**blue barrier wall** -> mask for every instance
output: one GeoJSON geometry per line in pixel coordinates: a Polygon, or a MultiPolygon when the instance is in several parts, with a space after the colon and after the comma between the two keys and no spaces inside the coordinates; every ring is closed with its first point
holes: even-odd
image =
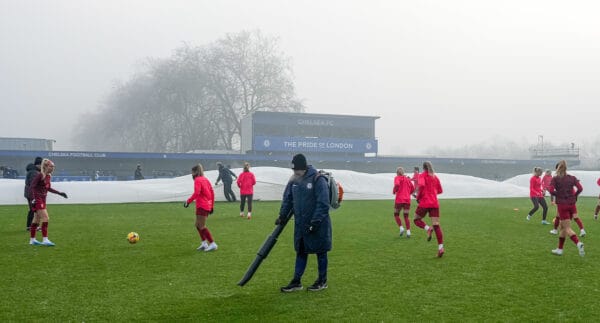
{"type": "MultiPolygon", "coordinates": [[[[56,164],[55,176],[61,179],[90,180],[97,170],[102,175],[98,180],[132,180],[136,165],[141,164],[145,178],[156,178],[180,176],[190,174],[191,167],[198,163],[202,163],[206,170],[216,169],[216,162],[219,161],[234,168],[241,168],[244,162],[248,162],[253,166],[265,166],[290,167],[291,156],[296,152],[271,152],[244,154],[131,153],[54,151],[0,151],[0,164],[19,170],[19,175],[24,176],[26,164],[33,162],[36,156],[51,158],[56,164]]],[[[519,174],[530,173],[534,166],[553,169],[557,160],[519,160],[497,159],[441,158],[423,156],[413,157],[365,157],[354,154],[331,154],[307,152],[306,155],[310,164],[322,169],[345,169],[369,173],[394,173],[397,166],[402,166],[410,172],[414,166],[422,166],[423,161],[430,160],[438,172],[461,174],[497,180],[502,180],[519,174]]],[[[579,165],[578,160],[569,161],[569,167],[579,165]]]]}

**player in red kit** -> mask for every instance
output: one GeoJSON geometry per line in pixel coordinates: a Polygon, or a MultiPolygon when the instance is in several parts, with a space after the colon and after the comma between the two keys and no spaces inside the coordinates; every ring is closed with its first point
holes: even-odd
{"type": "MultiPolygon", "coordinates": [[[[546,196],[546,193],[550,194],[549,193],[549,188],[551,184],[552,176],[552,172],[550,169],[546,169],[543,177],[542,178],[542,182],[543,196],[546,196]]],[[[554,203],[553,197],[554,196],[550,195],[551,201],[551,203],[554,203]]]]}
{"type": "Polygon", "coordinates": [[[545,200],[543,191],[541,175],[542,175],[542,169],[536,166],[533,171],[533,175],[530,179],[530,198],[533,204],[533,208],[529,212],[526,218],[529,221],[538,209],[541,204],[543,210],[542,219],[542,224],[550,224],[546,220],[548,208],[545,200]]]}
{"type": "Polygon", "coordinates": [[[194,180],[194,192],[183,205],[187,208],[192,201],[195,201],[196,207],[196,221],[195,226],[202,240],[201,245],[196,249],[199,250],[210,251],[217,250],[218,246],[214,241],[210,231],[206,226],[206,221],[209,215],[213,213],[214,203],[214,192],[210,182],[204,175],[203,165],[198,164],[192,168],[192,176],[194,180]]]}
{"type": "MultiPolygon", "coordinates": [[[[597,207],[596,205],[594,216],[594,220],[598,220],[598,216],[600,209],[600,196],[599,194],[598,200],[597,207]]],[[[597,183],[598,186],[600,186],[600,178],[598,178],[597,183]]]]}
{"type": "Polygon", "coordinates": [[[419,171],[419,167],[417,165],[413,170],[413,175],[411,179],[411,180],[415,189],[413,193],[412,193],[414,198],[416,198],[417,194],[418,184],[419,171]]]}
{"type": "Polygon", "coordinates": [[[411,196],[415,189],[411,179],[406,176],[402,167],[398,167],[396,173],[397,175],[394,179],[393,195],[395,194],[394,218],[399,227],[399,233],[401,237],[405,231],[408,239],[411,236],[409,214],[410,210],[411,196]],[[402,209],[406,230],[402,226],[402,222],[399,215],[402,209]]]}
{"type": "MultiPolygon", "coordinates": [[[[585,237],[586,233],[583,223],[581,219],[578,215],[579,214],[575,214],[572,219],[578,226],[580,230],[580,232],[579,236],[581,237],[585,237]]],[[[560,221],[560,218],[558,214],[557,214],[553,221],[553,229],[549,232],[552,234],[558,234],[558,229],[560,221]]],[[[555,203],[554,201],[551,203],[555,203]]]]}
{"type": "Polygon", "coordinates": [[[252,215],[251,214],[252,210],[253,194],[253,188],[256,183],[255,175],[250,171],[250,164],[246,162],[244,164],[243,172],[238,176],[237,180],[237,184],[240,189],[240,216],[244,218],[244,211],[246,199],[248,202],[248,206],[247,219],[250,220],[252,215]]]}
{"type": "Polygon", "coordinates": [[[552,250],[552,254],[559,255],[563,255],[563,247],[567,236],[576,244],[580,256],[585,256],[584,244],[580,241],[575,233],[571,228],[571,220],[577,213],[576,203],[578,195],[582,192],[583,189],[578,179],[571,175],[567,174],[567,164],[565,160],[561,160],[557,165],[556,174],[552,180],[550,188],[550,193],[555,196],[560,223],[559,241],[557,249],[552,250]]]}
{"type": "Polygon", "coordinates": [[[436,176],[431,162],[427,161],[423,163],[423,173],[420,174],[418,179],[417,198],[418,206],[415,215],[414,224],[427,231],[427,241],[430,241],[433,231],[435,231],[438,244],[438,251],[437,256],[442,257],[445,251],[443,244],[443,234],[440,225],[439,216],[440,218],[439,205],[437,195],[443,193],[443,190],[439,178],[436,176]],[[430,227],[422,220],[428,213],[432,223],[433,229],[430,227]]]}
{"type": "Polygon", "coordinates": [[[35,176],[30,185],[31,194],[29,195],[33,198],[32,202],[34,215],[30,228],[30,245],[37,245],[54,246],[55,244],[48,239],[48,230],[49,216],[46,207],[46,201],[47,193],[50,192],[57,194],[65,198],[68,197],[66,193],[57,191],[51,187],[51,175],[54,170],[54,163],[48,159],[43,159],[40,168],[40,172],[35,176]],[[36,238],[36,231],[40,221],[41,223],[43,241],[39,242],[36,238]]]}

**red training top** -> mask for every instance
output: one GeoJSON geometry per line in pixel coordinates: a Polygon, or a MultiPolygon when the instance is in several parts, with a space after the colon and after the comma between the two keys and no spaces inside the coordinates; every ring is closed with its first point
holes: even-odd
{"type": "Polygon", "coordinates": [[[49,191],[57,195],[59,192],[51,187],[51,176],[52,175],[48,174],[42,179],[43,173],[38,173],[34,178],[30,185],[30,192],[31,192],[30,196],[37,200],[45,201],[47,196],[47,192],[49,191]]]}
{"type": "Polygon", "coordinates": [[[408,177],[403,175],[399,175],[394,178],[394,183],[393,194],[396,194],[395,201],[396,204],[404,203],[406,204],[410,204],[410,195],[414,192],[415,188],[412,182],[408,177]]]}
{"type": "Polygon", "coordinates": [[[542,177],[542,189],[545,191],[549,191],[549,187],[552,179],[552,175],[547,175],[547,174],[542,177]]]}
{"type": "Polygon", "coordinates": [[[418,184],[416,183],[418,182],[419,172],[415,170],[413,173],[412,179],[411,179],[413,182],[413,184],[416,188],[418,184]]]}
{"type": "Polygon", "coordinates": [[[535,175],[530,178],[530,197],[543,197],[542,182],[541,178],[535,175]]]}
{"type": "Polygon", "coordinates": [[[237,184],[240,189],[240,194],[243,195],[249,195],[253,194],[253,187],[256,183],[256,181],[255,177],[253,173],[249,171],[244,171],[238,176],[237,180],[237,184]]]}
{"type": "Polygon", "coordinates": [[[425,171],[419,175],[418,182],[418,191],[417,196],[418,206],[422,208],[439,208],[439,203],[436,195],[443,193],[442,187],[438,177],[435,174],[431,175],[426,171],[425,171]]]}
{"type": "Polygon", "coordinates": [[[560,177],[557,176],[553,177],[550,188],[550,193],[556,197],[556,204],[563,204],[574,205],[577,200],[577,196],[581,193],[583,189],[579,181],[576,177],[567,174],[567,175],[560,177]],[[578,189],[576,191],[572,188],[576,187],[578,189]]]}
{"type": "Polygon", "coordinates": [[[197,176],[194,180],[194,193],[188,198],[187,203],[189,204],[194,200],[196,204],[196,208],[200,208],[206,211],[212,210],[214,206],[214,192],[212,186],[210,182],[206,177],[202,176],[197,176]]]}

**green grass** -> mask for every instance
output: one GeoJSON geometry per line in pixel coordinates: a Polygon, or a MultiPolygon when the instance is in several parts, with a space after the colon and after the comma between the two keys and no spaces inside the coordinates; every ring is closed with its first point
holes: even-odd
{"type": "MultiPolygon", "coordinates": [[[[549,251],[557,246],[557,238],[547,233],[551,228],[540,224],[541,210],[530,223],[524,220],[531,201],[523,199],[484,199],[442,200],[441,207],[446,253],[442,259],[436,258],[436,241],[426,242],[425,233],[413,225],[411,239],[399,238],[391,213],[392,201],[346,201],[338,211],[332,212],[334,246],[329,258],[329,289],[319,293],[299,292],[283,295],[278,288],[288,283],[293,273],[294,257],[291,226],[287,227],[269,256],[249,283],[243,288],[236,285],[253,259],[260,245],[271,231],[279,206],[278,202],[256,202],[253,220],[240,219],[237,203],[218,203],[208,223],[220,249],[212,253],[196,252],[199,241],[194,225],[193,209],[183,209],[180,203],[83,205],[50,205],[50,239],[57,244],[54,248],[29,246],[25,230],[25,206],[0,206],[0,321],[181,321],[185,320],[217,322],[243,321],[592,321],[598,318],[600,251],[600,224],[590,218],[597,199],[583,197],[578,204],[588,235],[585,239],[587,255],[581,258],[572,242],[567,240],[563,257],[552,256],[549,251]],[[137,245],[127,244],[125,237],[129,231],[137,231],[142,238],[137,245]]],[[[311,254],[303,283],[308,286],[316,277],[316,258],[311,254]]]]}

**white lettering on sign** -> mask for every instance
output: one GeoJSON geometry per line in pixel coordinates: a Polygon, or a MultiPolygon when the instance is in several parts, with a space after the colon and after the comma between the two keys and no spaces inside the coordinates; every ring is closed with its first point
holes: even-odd
{"type": "Polygon", "coordinates": [[[351,143],[340,143],[330,142],[326,144],[326,148],[343,149],[353,149],[353,144],[351,143]]]}
{"type": "Polygon", "coordinates": [[[49,152],[49,157],[69,157],[90,158],[106,158],[106,154],[104,153],[100,153],[80,152],[49,152]]]}
{"type": "Polygon", "coordinates": [[[297,122],[298,125],[318,126],[334,126],[334,124],[333,120],[315,119],[298,119],[297,122]]]}
{"type": "Polygon", "coordinates": [[[303,142],[298,142],[298,147],[305,148],[316,148],[318,147],[318,143],[317,142],[301,141],[303,142]]]}

